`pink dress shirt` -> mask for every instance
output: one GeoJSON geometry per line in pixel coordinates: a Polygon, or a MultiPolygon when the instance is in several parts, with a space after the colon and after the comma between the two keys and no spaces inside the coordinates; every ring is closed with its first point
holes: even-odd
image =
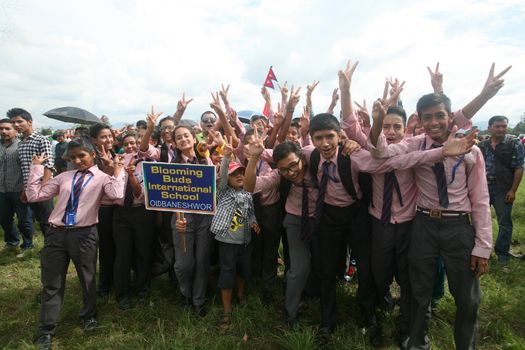
{"type": "MultiPolygon", "coordinates": [[[[77,224],[74,226],[81,227],[90,226],[98,223],[98,212],[102,196],[105,195],[112,200],[123,198],[125,185],[124,180],[124,170],[116,177],[107,175],[103,172],[95,165],[87,170],[94,176],[81,193],[77,210],[76,218],[77,224]]],[[[26,194],[29,202],[35,202],[47,200],[52,198],[58,196],[57,203],[49,218],[49,223],[58,226],[65,226],[62,221],[71,192],[72,180],[78,170],[67,171],[51,179],[46,183],[42,185],[41,180],[45,168],[41,165],[31,165],[26,194]]],[[[84,182],[87,181],[89,175],[86,175],[84,182]]]]}
{"type": "MultiPolygon", "coordinates": [[[[257,177],[255,187],[253,193],[262,193],[270,191],[278,191],[281,177],[277,169],[273,169],[266,174],[257,177]]],[[[285,211],[291,215],[302,216],[302,194],[303,188],[293,183],[292,184],[285,205],[285,211]]],[[[305,176],[305,181],[308,191],[309,216],[312,217],[315,215],[315,210],[318,191],[311,180],[308,170],[305,176]]]]}
{"type": "MultiPolygon", "coordinates": [[[[137,179],[140,185],[141,193],[139,197],[134,197],[133,206],[135,207],[144,205],[144,195],[143,178],[143,174],[141,162],[139,162],[136,166],[134,173],[134,175],[137,179]]],[[[127,167],[129,166],[131,162],[136,163],[138,159],[138,153],[132,153],[130,154],[124,154],[124,166],[127,167]]],[[[128,178],[129,176],[127,172],[123,168],[124,178],[124,196],[125,196],[128,178]]],[[[114,200],[114,204],[121,206],[124,206],[124,197],[118,199],[114,200]]]]}
{"type": "MultiPolygon", "coordinates": [[[[425,165],[415,168],[415,177],[419,192],[417,203],[418,207],[429,209],[438,209],[454,211],[470,212],[475,233],[475,246],[471,255],[489,259],[492,247],[492,223],[490,211],[489,196],[486,179],[484,158],[479,148],[475,145],[471,152],[465,155],[462,160],[458,157],[449,157],[445,159],[444,163],[447,180],[447,186],[449,201],[449,208],[442,208],[439,203],[436,180],[435,176],[430,165],[425,165]]],[[[402,153],[411,152],[418,149],[430,149],[434,141],[428,136],[424,134],[408,139],[406,143],[393,144],[387,146],[384,137],[378,140],[378,152],[374,152],[374,155],[391,156],[402,153]]]]}

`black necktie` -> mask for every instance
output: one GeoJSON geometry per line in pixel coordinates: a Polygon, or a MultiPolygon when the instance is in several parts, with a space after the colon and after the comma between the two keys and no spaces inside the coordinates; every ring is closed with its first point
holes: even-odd
{"type": "Polygon", "coordinates": [[[322,175],[318,190],[318,196],[316,201],[315,220],[316,226],[318,226],[320,222],[323,208],[324,204],[324,198],[326,194],[327,187],[328,181],[331,177],[330,176],[330,168],[333,163],[329,160],[325,160],[322,165],[322,175]]]}
{"type": "Polygon", "coordinates": [[[304,179],[302,185],[302,196],[301,219],[301,241],[309,241],[311,238],[311,233],[309,225],[309,212],[308,191],[308,187],[307,189],[304,179]]]}
{"type": "Polygon", "coordinates": [[[133,191],[130,179],[130,176],[128,176],[126,186],[124,201],[124,207],[127,208],[131,208],[133,207],[134,199],[133,191]]]}
{"type": "Polygon", "coordinates": [[[74,210],[76,213],[76,208],[74,208],[74,202],[78,204],[79,197],[82,190],[82,187],[84,180],[87,171],[77,171],[76,175],[75,176],[72,180],[76,180],[73,186],[73,196],[70,196],[68,200],[62,221],[64,223],[66,223],[66,213],[74,210]]]}
{"type": "MultiPolygon", "coordinates": [[[[449,202],[448,194],[446,177],[444,163],[442,162],[438,162],[431,166],[436,178],[436,180],[440,206],[445,207],[443,208],[448,208],[449,202]]],[[[431,148],[438,148],[443,146],[438,144],[433,144],[431,148]]]]}

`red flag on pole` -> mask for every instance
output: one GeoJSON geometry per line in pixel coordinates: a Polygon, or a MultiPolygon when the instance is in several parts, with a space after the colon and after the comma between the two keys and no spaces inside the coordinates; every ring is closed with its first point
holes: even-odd
{"type": "Polygon", "coordinates": [[[266,87],[268,87],[274,89],[274,86],[273,81],[278,81],[273,71],[272,66],[271,66],[268,73],[265,81],[263,85],[266,87]]]}
{"type": "MultiPolygon", "coordinates": [[[[270,66],[270,68],[264,83],[263,86],[266,87],[273,89],[274,89],[274,86],[273,81],[276,81],[277,83],[277,79],[274,72],[273,71],[273,66],[270,66]]],[[[269,106],[265,103],[263,114],[264,115],[267,117],[270,115],[269,106]]]]}

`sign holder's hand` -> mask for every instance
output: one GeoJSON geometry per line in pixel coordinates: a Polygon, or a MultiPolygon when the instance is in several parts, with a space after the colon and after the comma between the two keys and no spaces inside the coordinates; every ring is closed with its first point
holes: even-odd
{"type": "Polygon", "coordinates": [[[187,250],[186,245],[186,238],[185,233],[186,235],[186,230],[187,222],[184,216],[184,213],[180,212],[176,212],[176,228],[178,233],[179,233],[183,248],[185,254],[187,250]]]}

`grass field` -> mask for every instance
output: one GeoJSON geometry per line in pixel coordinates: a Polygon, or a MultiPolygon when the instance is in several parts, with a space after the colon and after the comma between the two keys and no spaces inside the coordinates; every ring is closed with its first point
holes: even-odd
{"type": "MultiPolygon", "coordinates": [[[[101,327],[91,334],[84,334],[81,323],[77,316],[81,302],[81,293],[72,263],[69,270],[64,303],[57,333],[54,339],[54,349],[316,349],[315,334],[319,320],[319,304],[317,300],[306,300],[298,331],[289,331],[283,327],[280,313],[283,286],[282,275],[275,289],[276,303],[269,307],[261,304],[257,293],[251,289],[247,304],[234,310],[231,330],[224,334],[220,334],[217,327],[221,308],[220,298],[210,296],[210,312],[204,319],[197,319],[179,306],[177,293],[164,276],[155,280],[149,302],[137,305],[134,309],[126,311],[119,310],[113,298],[108,303],[99,305],[98,310],[101,327]]],[[[507,268],[501,268],[492,258],[490,273],[481,279],[483,296],[479,316],[478,349],[525,349],[525,261],[514,260],[507,268]]],[[[35,235],[36,250],[19,260],[11,252],[1,251],[0,256],[0,349],[34,349],[39,308],[37,301],[40,285],[39,254],[43,241],[41,233],[35,235]]],[[[356,284],[341,284],[338,290],[339,326],[327,349],[369,349],[367,338],[356,325],[357,306],[354,299],[356,284]]],[[[432,321],[430,333],[433,349],[454,349],[452,327],[455,310],[454,301],[447,291],[432,321]]],[[[514,240],[512,249],[516,253],[525,253],[525,186],[521,186],[514,208],[514,240]]],[[[385,335],[385,349],[396,349],[395,326],[396,309],[393,313],[384,315],[385,335]]]]}

